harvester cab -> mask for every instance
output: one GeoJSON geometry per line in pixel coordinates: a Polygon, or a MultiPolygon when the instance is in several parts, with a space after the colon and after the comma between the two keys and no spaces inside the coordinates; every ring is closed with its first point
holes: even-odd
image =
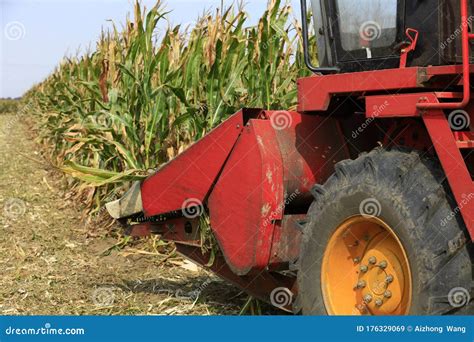
{"type": "MultiPolygon", "coordinates": [[[[461,62],[462,54],[459,38],[461,33],[460,1],[420,0],[411,1],[397,0],[310,0],[314,21],[319,61],[319,68],[312,65],[308,47],[308,32],[306,12],[306,0],[302,0],[302,20],[307,64],[310,69],[316,72],[349,72],[395,68],[402,66],[416,66],[445,65],[461,62]],[[410,57],[407,62],[407,56],[411,53],[410,57]]],[[[469,15],[467,22],[470,28],[472,19],[469,15]]]]}
{"type": "Polygon", "coordinates": [[[315,24],[315,41],[310,36],[307,1],[301,0],[302,30],[305,62],[314,75],[297,80],[298,96],[297,110],[242,109],[144,181],[133,185],[125,197],[106,205],[109,213],[125,225],[132,236],[160,235],[164,240],[174,241],[178,252],[243,289],[250,294],[282,309],[305,314],[380,315],[472,313],[471,297],[473,280],[472,243],[474,236],[474,133],[473,129],[474,103],[471,99],[470,81],[474,68],[470,63],[472,33],[469,1],[413,0],[314,0],[310,2],[315,24]],[[314,65],[310,45],[317,43],[319,66],[314,65]],[[215,240],[212,248],[202,247],[215,240]]]}

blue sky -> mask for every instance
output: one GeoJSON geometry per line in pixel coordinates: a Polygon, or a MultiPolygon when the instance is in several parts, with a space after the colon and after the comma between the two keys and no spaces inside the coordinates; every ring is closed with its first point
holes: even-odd
{"type": "MultiPolygon", "coordinates": [[[[0,97],[15,97],[20,96],[34,84],[45,78],[65,55],[74,55],[79,48],[83,50],[89,46],[94,47],[94,43],[99,35],[102,27],[109,27],[107,20],[112,20],[117,23],[124,23],[127,13],[133,9],[133,0],[0,0],[0,26],[1,30],[0,43],[0,97]]],[[[233,0],[165,0],[166,8],[171,11],[169,18],[172,24],[189,23],[196,19],[204,10],[214,8],[220,5],[221,1],[226,5],[231,4],[233,0]]],[[[252,22],[256,22],[265,9],[267,0],[246,0],[246,9],[250,16],[252,22]]],[[[149,8],[154,4],[155,0],[142,0],[141,2],[149,8]]],[[[299,5],[299,0],[292,0],[295,6],[299,5]]],[[[294,8],[299,10],[299,6],[294,8]]]]}

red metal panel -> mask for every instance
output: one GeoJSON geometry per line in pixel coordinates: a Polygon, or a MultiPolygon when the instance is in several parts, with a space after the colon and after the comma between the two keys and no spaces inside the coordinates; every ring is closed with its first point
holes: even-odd
{"type": "Polygon", "coordinates": [[[242,275],[248,273],[253,267],[264,268],[268,263],[274,224],[273,219],[279,219],[282,214],[276,211],[283,201],[283,172],[281,156],[276,139],[275,132],[269,120],[250,120],[237,143],[208,201],[212,228],[229,265],[236,274],[242,275]]]}
{"type": "MultiPolygon", "coordinates": [[[[437,76],[444,76],[451,75],[456,79],[462,80],[461,74],[468,70],[474,74],[474,65],[464,67],[461,65],[449,65],[447,66],[438,66],[422,68],[418,67],[414,67],[401,69],[391,69],[321,76],[317,75],[299,79],[297,83],[298,87],[298,112],[319,111],[323,111],[327,110],[332,96],[342,94],[356,94],[374,91],[394,91],[399,90],[421,88],[431,79],[437,76]]],[[[449,84],[457,84],[450,81],[449,84]]]]}
{"type": "MultiPolygon", "coordinates": [[[[450,75],[454,75],[459,76],[460,79],[463,72],[463,66],[461,65],[446,65],[444,66],[431,66],[427,68],[426,69],[426,73],[428,77],[437,76],[450,75]]],[[[474,73],[474,65],[470,65],[470,73],[474,73]]]]}
{"type": "Polygon", "coordinates": [[[472,132],[454,132],[454,135],[456,140],[457,146],[461,149],[474,149],[474,133],[472,132]]]}
{"type": "Polygon", "coordinates": [[[320,76],[315,76],[304,78],[298,80],[298,112],[317,111],[323,111],[327,110],[332,96],[336,94],[341,94],[360,93],[368,91],[384,91],[422,87],[419,77],[424,68],[416,68],[394,69],[382,70],[352,73],[320,76]]]}
{"type": "Polygon", "coordinates": [[[334,118],[300,114],[296,112],[284,111],[265,111],[264,113],[271,121],[276,122],[284,116],[288,126],[276,130],[276,134],[283,161],[285,188],[285,193],[289,196],[298,192],[298,197],[292,200],[290,204],[302,204],[303,199],[307,205],[312,202],[313,198],[310,191],[314,184],[324,182],[334,171],[334,164],[350,157],[343,135],[339,131],[338,122],[334,118]]]}
{"type": "MultiPolygon", "coordinates": [[[[245,274],[253,268],[262,269],[268,266],[271,253],[272,245],[281,244],[283,240],[290,240],[286,234],[274,234],[275,224],[279,225],[287,208],[308,208],[313,199],[309,191],[315,183],[322,182],[334,172],[334,164],[349,157],[342,135],[337,134],[337,121],[333,119],[307,115],[286,111],[264,111],[260,117],[264,120],[250,120],[238,141],[208,201],[212,228],[229,265],[238,274],[245,274]]],[[[279,258],[279,262],[285,261],[279,258]]]]}
{"type": "Polygon", "coordinates": [[[437,99],[434,93],[417,93],[415,94],[403,94],[397,95],[389,94],[385,95],[369,96],[366,97],[366,116],[372,118],[403,117],[411,117],[420,116],[420,110],[416,107],[419,102],[436,101],[437,99]]]}
{"type": "Polygon", "coordinates": [[[461,153],[457,145],[452,131],[445,114],[442,110],[433,110],[423,114],[423,119],[426,126],[431,137],[438,156],[442,165],[449,183],[458,205],[458,209],[461,213],[471,237],[474,241],[474,201],[472,197],[474,193],[474,184],[461,153]]]}
{"type": "Polygon", "coordinates": [[[244,124],[243,112],[241,110],[212,131],[171,162],[162,167],[157,173],[143,182],[141,189],[143,206],[146,216],[153,216],[182,209],[183,203],[190,198],[195,202],[204,202],[205,198],[209,192],[240,134],[244,124]]]}

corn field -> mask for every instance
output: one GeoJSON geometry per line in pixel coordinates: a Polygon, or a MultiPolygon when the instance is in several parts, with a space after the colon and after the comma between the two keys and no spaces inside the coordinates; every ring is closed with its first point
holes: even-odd
{"type": "Polygon", "coordinates": [[[201,16],[193,27],[170,26],[162,31],[158,30],[162,23],[167,23],[167,7],[160,1],[149,11],[136,2],[133,15],[120,30],[115,26],[102,32],[95,51],[76,57],[66,58],[50,77],[27,93],[26,98],[39,117],[42,142],[51,147],[51,161],[65,172],[75,177],[74,185],[85,201],[89,212],[95,213],[105,201],[121,195],[129,181],[146,177],[151,171],[170,160],[229,116],[242,107],[259,107],[268,109],[293,108],[296,104],[296,78],[308,75],[304,67],[299,27],[290,6],[280,0],[271,0],[257,25],[251,26],[244,8],[240,5],[214,11],[201,16]]]}

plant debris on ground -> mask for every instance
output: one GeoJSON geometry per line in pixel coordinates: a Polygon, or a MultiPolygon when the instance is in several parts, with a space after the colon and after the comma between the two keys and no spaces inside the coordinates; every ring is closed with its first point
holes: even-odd
{"type": "Polygon", "coordinates": [[[88,226],[84,223],[82,213],[72,199],[66,200],[64,178],[42,156],[41,150],[34,142],[30,127],[26,127],[15,115],[0,115],[0,251],[0,275],[2,282],[0,289],[0,314],[5,315],[129,315],[133,314],[180,315],[238,315],[248,297],[236,288],[197,266],[172,253],[171,249],[156,238],[119,243],[125,240],[115,231],[102,226],[88,226]]]}

